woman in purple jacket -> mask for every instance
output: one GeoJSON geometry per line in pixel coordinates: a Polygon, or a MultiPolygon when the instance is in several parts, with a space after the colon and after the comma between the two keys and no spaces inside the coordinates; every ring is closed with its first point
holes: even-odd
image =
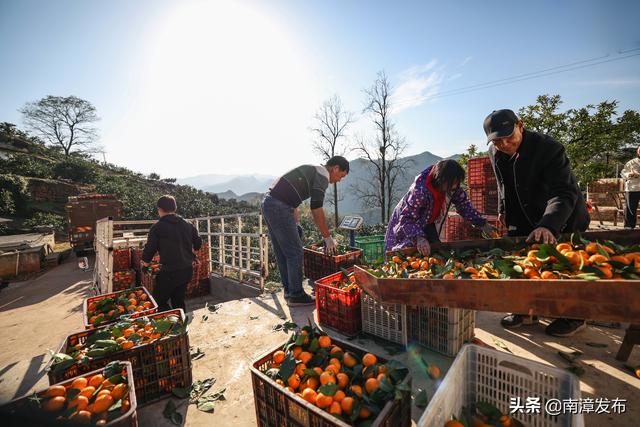
{"type": "Polygon", "coordinates": [[[430,243],[439,242],[439,227],[435,224],[441,224],[446,216],[451,202],[455,205],[457,211],[463,218],[490,235],[497,231],[471,204],[466,193],[460,186],[465,176],[464,170],[459,163],[453,160],[442,160],[431,166],[418,175],[406,194],[397,204],[390,219],[385,238],[385,251],[397,250],[408,247],[415,247],[423,255],[427,255],[431,252],[430,243]]]}

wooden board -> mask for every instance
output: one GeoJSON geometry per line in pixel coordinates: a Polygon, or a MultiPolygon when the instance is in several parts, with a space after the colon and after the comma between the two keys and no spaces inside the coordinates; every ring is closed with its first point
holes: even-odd
{"type": "MultiPolygon", "coordinates": [[[[460,279],[451,280],[437,279],[404,279],[388,278],[380,279],[370,274],[362,267],[356,265],[355,270],[357,281],[365,291],[381,302],[388,303],[473,309],[483,311],[526,313],[542,316],[580,318],[595,320],[640,323],[640,280],[602,280],[596,281],[574,280],[537,280],[515,279],[502,280],[460,279]]],[[[617,231],[613,232],[583,233],[584,237],[590,240],[612,240],[620,244],[640,243],[640,231],[617,231]]],[[[441,249],[467,249],[477,247],[481,249],[489,249],[493,247],[507,247],[513,243],[504,238],[485,241],[470,241],[433,245],[433,250],[441,249]]]]}

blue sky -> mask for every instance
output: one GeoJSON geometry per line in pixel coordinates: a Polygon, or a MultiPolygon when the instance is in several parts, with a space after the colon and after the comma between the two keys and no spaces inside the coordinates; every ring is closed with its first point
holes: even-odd
{"type": "Polygon", "coordinates": [[[2,54],[0,120],[22,124],[18,107],[47,95],[75,95],[93,102],[100,116],[101,141],[107,160],[143,172],[156,172],[165,177],[182,177],[208,173],[277,175],[298,164],[319,161],[311,146],[312,116],[325,98],[337,93],[358,120],[349,133],[366,135],[372,127],[361,113],[364,101],[362,90],[372,84],[378,71],[385,70],[396,90],[397,112],[393,115],[399,132],[409,142],[408,155],[428,151],[444,156],[464,151],[470,143],[483,143],[482,119],[493,109],[521,107],[533,103],[538,94],[561,94],[567,108],[616,99],[621,109],[640,109],[640,56],[468,93],[437,97],[447,91],[594,58],[614,59],[627,55],[618,52],[640,48],[640,1],[443,2],[335,1],[123,1],[68,1],[0,0],[0,50],[2,54]]]}

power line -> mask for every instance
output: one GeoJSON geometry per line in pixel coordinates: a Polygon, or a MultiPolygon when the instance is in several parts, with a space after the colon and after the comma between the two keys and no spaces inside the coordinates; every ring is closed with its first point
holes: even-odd
{"type": "MultiPolygon", "coordinates": [[[[640,53],[622,56],[607,59],[610,55],[603,56],[585,60],[578,61],[537,71],[477,84],[441,92],[434,95],[403,99],[395,102],[396,106],[412,102],[430,100],[444,97],[457,95],[509,84],[541,77],[545,77],[561,73],[594,66],[606,63],[618,61],[626,59],[640,55],[640,53]]],[[[624,51],[624,53],[640,50],[639,48],[624,51]]]]}

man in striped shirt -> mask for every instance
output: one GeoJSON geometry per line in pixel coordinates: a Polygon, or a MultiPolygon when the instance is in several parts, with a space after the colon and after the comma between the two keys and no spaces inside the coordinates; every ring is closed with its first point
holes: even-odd
{"type": "Polygon", "coordinates": [[[336,244],[329,231],[323,207],[326,189],[330,183],[337,183],[349,173],[349,162],[342,156],[333,156],[324,166],[304,165],[295,168],[276,180],[262,202],[262,208],[263,216],[268,227],[269,233],[281,278],[284,288],[285,298],[289,306],[310,305],[315,303],[313,298],[304,292],[302,287],[303,273],[303,245],[298,230],[298,207],[305,200],[310,199],[310,205],[312,216],[324,240],[326,253],[333,254],[336,248],[336,244]]]}

